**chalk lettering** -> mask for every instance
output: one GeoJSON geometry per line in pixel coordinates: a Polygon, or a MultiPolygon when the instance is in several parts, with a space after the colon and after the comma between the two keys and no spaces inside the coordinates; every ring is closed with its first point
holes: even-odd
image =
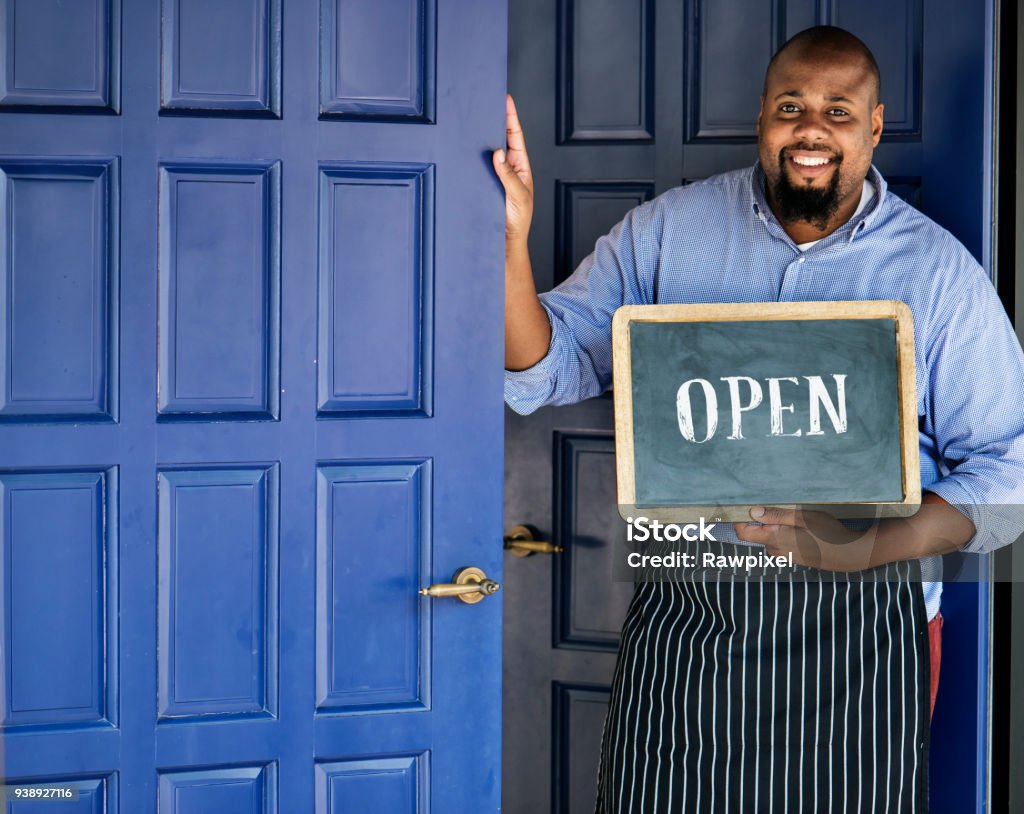
{"type": "Polygon", "coordinates": [[[732,433],[727,437],[731,440],[739,440],[743,438],[741,425],[742,421],[742,413],[754,409],[761,404],[763,397],[763,392],[759,383],[754,379],[747,376],[722,377],[722,381],[726,381],[729,386],[732,415],[732,433]],[[740,403],[739,386],[740,381],[746,382],[750,391],[750,399],[745,406],[740,403]]]}
{"type": "Polygon", "coordinates": [[[704,379],[697,378],[686,381],[679,388],[677,392],[677,414],[679,427],[683,437],[692,442],[699,443],[704,443],[712,438],[716,432],[718,420],[718,413],[717,396],[711,383],[704,379]],[[691,401],[689,392],[690,386],[697,382],[704,392],[707,421],[706,437],[698,441],[695,436],[691,401]]]}
{"type": "Polygon", "coordinates": [[[794,404],[781,404],[780,382],[784,381],[799,384],[799,380],[794,377],[772,377],[768,379],[769,391],[769,399],[771,410],[771,435],[780,436],[799,437],[802,432],[800,428],[790,434],[783,431],[782,411],[794,412],[794,404]]]}
{"type": "MultiPolygon", "coordinates": [[[[807,385],[808,409],[808,425],[806,436],[822,436],[826,434],[822,426],[822,408],[827,415],[833,431],[837,434],[845,434],[848,430],[846,395],[847,374],[830,374],[835,384],[834,398],[825,382],[826,376],[817,375],[766,377],[768,389],[769,437],[800,437],[805,434],[802,427],[787,432],[784,426],[784,413],[796,414],[794,401],[783,401],[782,383],[800,386],[805,381],[807,385]]],[[[710,381],[702,378],[693,378],[682,383],[676,393],[676,418],[681,435],[690,442],[701,444],[708,442],[715,436],[718,426],[718,394],[710,381]],[[703,413],[706,418],[704,437],[698,438],[695,428],[695,414],[692,396],[695,384],[703,396],[703,413]]],[[[730,405],[731,431],[726,440],[743,440],[743,415],[754,412],[764,402],[764,391],[760,381],[748,376],[737,375],[719,377],[727,386],[730,405]],[[745,394],[741,385],[745,385],[745,394]]]]}
{"type": "Polygon", "coordinates": [[[831,374],[836,382],[838,409],[832,401],[821,376],[805,376],[809,386],[810,408],[808,436],[825,435],[821,429],[820,412],[820,406],[824,406],[832,423],[836,433],[845,433],[847,429],[847,421],[845,391],[846,374],[831,374]]]}

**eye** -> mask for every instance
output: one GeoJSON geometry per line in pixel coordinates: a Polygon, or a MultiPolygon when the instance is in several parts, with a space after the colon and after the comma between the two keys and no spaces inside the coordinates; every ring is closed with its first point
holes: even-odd
{"type": "Polygon", "coordinates": [[[787,102],[780,105],[778,110],[783,113],[795,113],[799,112],[799,108],[796,104],[787,102]]]}
{"type": "Polygon", "coordinates": [[[839,118],[850,116],[848,112],[840,108],[833,108],[828,111],[829,115],[839,118]]]}

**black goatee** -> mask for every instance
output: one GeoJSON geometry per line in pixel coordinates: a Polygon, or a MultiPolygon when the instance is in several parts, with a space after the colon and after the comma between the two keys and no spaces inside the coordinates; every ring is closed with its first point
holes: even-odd
{"type": "Polygon", "coordinates": [[[781,222],[786,223],[801,221],[809,223],[820,231],[824,231],[839,208],[839,181],[841,157],[832,158],[835,169],[827,186],[821,189],[802,186],[795,186],[790,182],[785,165],[787,159],[784,150],[779,157],[779,176],[771,188],[778,210],[777,214],[781,222]]]}

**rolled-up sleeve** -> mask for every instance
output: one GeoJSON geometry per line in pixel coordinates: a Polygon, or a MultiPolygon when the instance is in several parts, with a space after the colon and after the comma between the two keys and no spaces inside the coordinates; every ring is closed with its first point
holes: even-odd
{"type": "Polygon", "coordinates": [[[978,553],[991,551],[1015,541],[1024,531],[1024,353],[993,288],[981,268],[971,260],[962,277],[963,287],[947,292],[935,339],[928,352],[929,414],[926,419],[940,455],[944,476],[925,487],[964,513],[974,524],[977,532],[962,550],[978,553]]]}
{"type": "Polygon", "coordinates": [[[554,389],[558,362],[563,353],[562,346],[563,341],[557,335],[564,330],[559,321],[553,319],[550,309],[545,305],[544,309],[551,324],[551,339],[547,354],[532,367],[521,371],[505,371],[504,394],[506,403],[515,411],[523,415],[531,413],[548,402],[554,389]]]}
{"type": "Polygon", "coordinates": [[[622,305],[650,302],[650,279],[658,254],[660,217],[657,199],[632,210],[609,233],[598,240],[594,251],[584,259],[574,273],[555,289],[539,296],[551,325],[551,339],[547,354],[530,369],[505,372],[505,400],[512,409],[521,414],[528,414],[542,406],[574,403],[600,394],[612,384],[611,322],[615,311],[622,305]]]}

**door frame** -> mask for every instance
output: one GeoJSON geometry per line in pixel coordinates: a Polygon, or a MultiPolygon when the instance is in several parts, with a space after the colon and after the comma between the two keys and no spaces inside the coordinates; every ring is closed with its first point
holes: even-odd
{"type": "MultiPolygon", "coordinates": [[[[995,25],[995,145],[993,192],[996,216],[993,221],[994,275],[998,292],[1020,338],[1024,343],[1024,241],[1016,236],[1024,234],[1024,110],[1017,97],[1024,75],[1024,16],[1015,0],[999,0],[995,25]]],[[[1024,682],[1024,554],[1012,545],[994,553],[992,567],[992,601],[990,607],[989,632],[991,651],[988,676],[991,728],[989,742],[988,806],[991,811],[1009,811],[1024,802],[1024,776],[1012,770],[1011,755],[1024,748],[1024,696],[1012,690],[1024,682]]]]}

